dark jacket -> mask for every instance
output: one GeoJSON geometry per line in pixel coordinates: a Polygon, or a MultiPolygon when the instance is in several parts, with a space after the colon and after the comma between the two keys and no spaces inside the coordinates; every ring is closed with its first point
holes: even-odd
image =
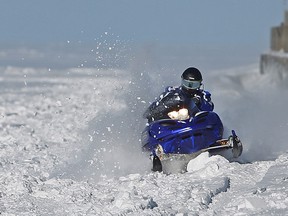
{"type": "Polygon", "coordinates": [[[187,91],[181,87],[167,87],[165,91],[150,105],[144,114],[143,117],[148,119],[148,123],[149,122],[162,119],[169,119],[168,113],[172,111],[177,111],[182,108],[188,109],[189,116],[192,117],[199,111],[213,111],[214,105],[211,100],[211,94],[207,91],[200,89],[191,91],[191,90],[187,91]]]}

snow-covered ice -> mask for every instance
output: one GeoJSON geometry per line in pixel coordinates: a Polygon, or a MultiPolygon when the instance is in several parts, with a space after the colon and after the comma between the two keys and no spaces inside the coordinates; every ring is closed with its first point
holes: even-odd
{"type": "Polygon", "coordinates": [[[260,75],[256,65],[233,69],[225,71],[213,71],[204,75],[205,88],[211,91],[216,111],[222,119],[227,131],[235,129],[242,140],[245,150],[239,160],[230,162],[221,156],[210,156],[206,152],[190,161],[186,173],[165,174],[150,172],[151,164],[146,154],[141,153],[139,136],[145,123],[141,116],[144,109],[155,96],[155,89],[161,91],[159,83],[155,85],[143,71],[139,71],[139,77],[135,71],[113,69],[101,70],[84,68],[56,70],[36,68],[17,68],[13,67],[1,68],[0,79],[0,215],[7,215],[230,215],[286,215],[288,210],[288,165],[287,138],[288,118],[286,113],[288,101],[287,88],[277,85],[279,81],[270,74],[260,75]]]}

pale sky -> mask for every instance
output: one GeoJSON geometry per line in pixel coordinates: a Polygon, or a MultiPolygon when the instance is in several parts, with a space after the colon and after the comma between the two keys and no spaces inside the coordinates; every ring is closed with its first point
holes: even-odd
{"type": "Polygon", "coordinates": [[[70,40],[78,40],[82,37],[89,39],[93,39],[106,31],[110,31],[124,39],[140,42],[154,41],[155,40],[165,43],[237,43],[263,43],[267,38],[271,26],[277,24],[282,20],[284,8],[284,0],[183,0],[179,1],[171,0],[147,0],[143,1],[137,0],[43,0],[1,0],[0,15],[1,36],[0,41],[2,43],[10,42],[23,43],[37,42],[42,43],[58,42],[70,40]]]}
{"type": "Polygon", "coordinates": [[[0,0],[0,24],[1,28],[0,43],[0,49],[6,48],[10,46],[20,46],[62,44],[68,42],[72,44],[81,41],[87,44],[92,43],[99,37],[107,32],[115,38],[137,45],[146,44],[155,44],[163,46],[195,46],[204,51],[207,47],[218,49],[227,47],[231,50],[240,48],[250,50],[256,53],[269,49],[270,43],[270,27],[280,24],[283,20],[285,5],[284,0],[163,0],[67,0],[0,0]]]}

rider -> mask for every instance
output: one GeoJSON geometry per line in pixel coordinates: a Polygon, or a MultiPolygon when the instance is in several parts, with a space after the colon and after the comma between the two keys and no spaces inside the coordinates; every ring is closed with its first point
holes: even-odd
{"type": "Polygon", "coordinates": [[[181,77],[182,81],[181,86],[177,87],[166,87],[165,92],[160,95],[157,100],[150,105],[144,114],[143,117],[148,119],[148,123],[149,122],[162,119],[173,119],[184,120],[194,116],[197,112],[204,111],[213,111],[214,105],[211,100],[211,94],[203,89],[202,78],[202,74],[197,68],[193,67],[189,67],[183,72],[181,77]]]}

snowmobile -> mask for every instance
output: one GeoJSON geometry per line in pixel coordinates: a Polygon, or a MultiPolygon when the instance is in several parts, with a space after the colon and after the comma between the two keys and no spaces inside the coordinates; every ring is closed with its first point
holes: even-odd
{"type": "Polygon", "coordinates": [[[143,150],[149,152],[153,163],[152,171],[157,171],[161,172],[167,170],[167,167],[176,166],[178,170],[185,170],[185,167],[190,160],[196,157],[203,152],[207,151],[212,154],[216,154],[230,149],[233,157],[236,158],[240,156],[243,149],[242,144],[239,138],[233,129],[230,136],[223,138],[223,134],[224,128],[221,120],[216,112],[210,111],[201,111],[191,118],[183,120],[175,119],[163,119],[150,122],[143,131],[141,139],[143,150]]]}

